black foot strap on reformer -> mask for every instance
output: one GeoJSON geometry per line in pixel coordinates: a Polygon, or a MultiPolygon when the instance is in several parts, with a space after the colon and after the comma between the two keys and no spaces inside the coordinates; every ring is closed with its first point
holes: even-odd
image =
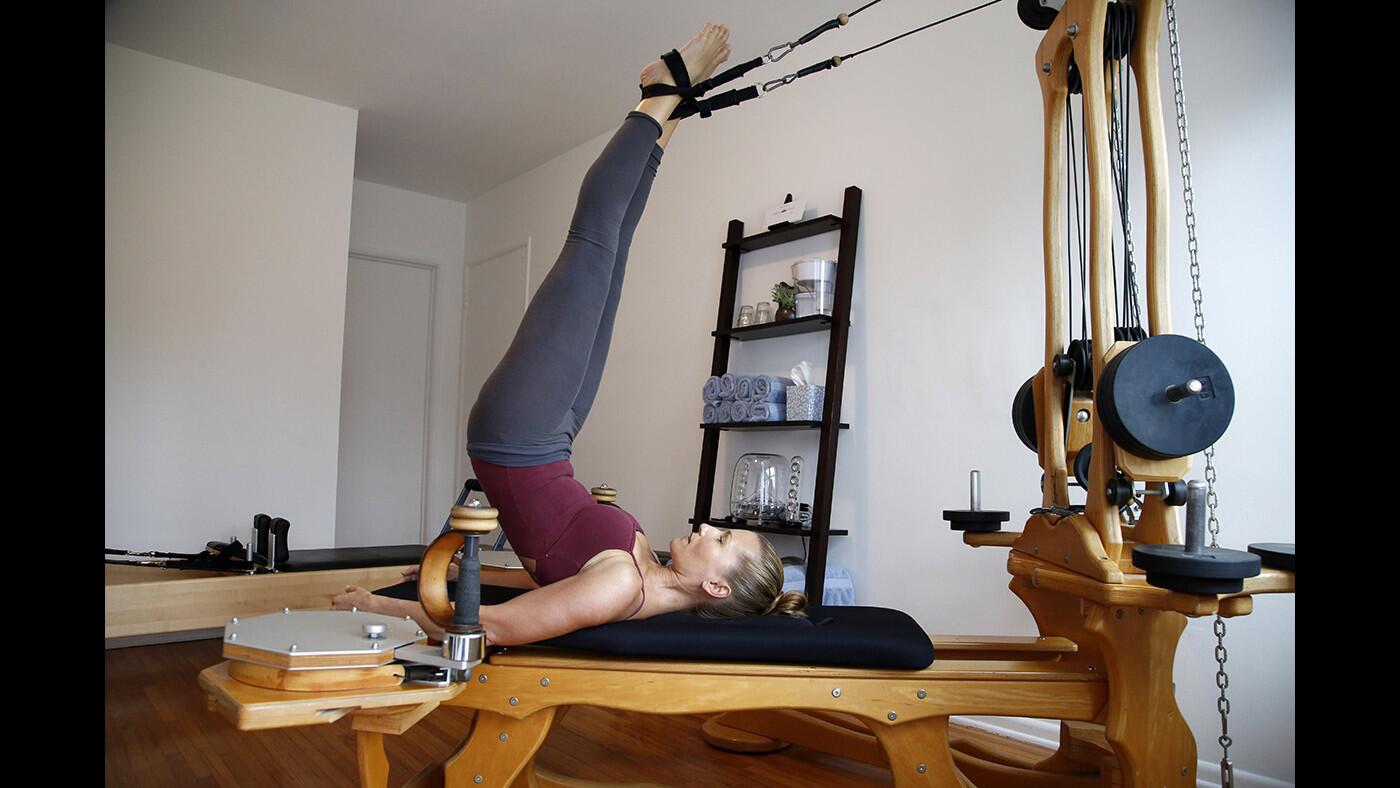
{"type": "Polygon", "coordinates": [[[670,72],[677,85],[656,84],[641,86],[642,98],[675,95],[681,97],[681,102],[669,117],[670,120],[679,120],[698,113],[703,118],[709,117],[714,110],[734,106],[744,101],[758,96],[757,86],[731,90],[704,100],[698,98],[713,88],[738,78],[762,64],[764,58],[760,57],[731,68],[697,84],[692,84],[683,60],[676,49],[660,55],[670,72]]]}

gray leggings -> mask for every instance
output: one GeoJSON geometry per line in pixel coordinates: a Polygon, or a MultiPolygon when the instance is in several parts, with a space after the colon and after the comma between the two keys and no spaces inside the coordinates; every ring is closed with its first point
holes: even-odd
{"type": "Polygon", "coordinates": [[[469,456],[508,467],[536,466],[570,458],[573,441],[593,404],[607,357],[631,240],[664,151],[657,143],[662,128],[655,119],[636,111],[629,113],[584,178],[567,238],[557,261],[531,300],[511,345],[482,388],[470,412],[466,450],[469,456]]]}

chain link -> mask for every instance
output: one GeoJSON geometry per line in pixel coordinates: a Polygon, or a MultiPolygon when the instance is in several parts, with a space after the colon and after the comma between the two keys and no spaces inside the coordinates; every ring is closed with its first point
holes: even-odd
{"type": "MultiPolygon", "coordinates": [[[[1190,156],[1180,56],[1180,48],[1174,0],[1165,0],[1177,120],[1185,212],[1196,339],[1205,345],[1205,323],[1203,313],[1193,188],[1191,180],[1190,156]]],[[[1222,788],[1233,788],[1233,770],[1229,755],[1232,740],[1228,733],[1228,719],[1230,704],[1226,694],[1230,681],[1224,667],[1229,656],[1224,644],[1226,629],[1225,620],[1217,612],[1213,629],[1217,640],[1215,656],[1218,665],[1216,680],[1220,693],[1217,704],[1221,719],[1221,734],[1218,740],[1223,752],[1220,763],[1222,788]]],[[[1214,445],[1204,451],[1206,463],[1205,478],[1207,486],[1208,526],[1211,537],[1211,547],[1218,547],[1219,522],[1217,516],[1216,472],[1214,464],[1214,445]]]]}

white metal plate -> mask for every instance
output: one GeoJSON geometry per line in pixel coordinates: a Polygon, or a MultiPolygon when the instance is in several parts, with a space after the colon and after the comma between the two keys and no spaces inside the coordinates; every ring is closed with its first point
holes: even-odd
{"type": "Polygon", "coordinates": [[[277,654],[302,656],[381,655],[402,646],[427,640],[417,623],[403,618],[362,611],[324,610],[299,610],[231,620],[224,628],[224,642],[277,654]],[[381,637],[372,639],[361,628],[370,623],[384,624],[385,630],[381,637]]]}

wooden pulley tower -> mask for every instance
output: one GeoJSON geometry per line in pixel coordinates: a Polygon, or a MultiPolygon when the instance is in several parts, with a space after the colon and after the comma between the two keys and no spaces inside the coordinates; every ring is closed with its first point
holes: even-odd
{"type": "Polygon", "coordinates": [[[1046,302],[1042,368],[1017,392],[1012,419],[1019,439],[1036,452],[1042,470],[1041,506],[1033,510],[1021,533],[963,533],[967,545],[1009,547],[1010,589],[1029,607],[1042,636],[1073,639],[1080,651],[1064,658],[1108,674],[1111,697],[1093,726],[1061,723],[1061,750],[1037,767],[1039,771],[1099,776],[1105,785],[1194,787],[1197,779],[1196,740],[1177,706],[1172,678],[1175,653],[1188,616],[1233,616],[1251,613],[1253,594],[1294,591],[1292,568],[1260,567],[1257,555],[1202,547],[1198,527],[1185,546],[1178,511],[1193,496],[1193,521],[1204,522],[1204,484],[1187,482],[1192,455],[1210,448],[1227,427],[1233,412],[1233,384],[1222,361],[1201,342],[1172,333],[1169,290],[1169,186],[1158,67],[1158,45],[1167,0],[1066,0],[1061,4],[1022,0],[1022,20],[1045,32],[1033,62],[1044,105],[1043,259],[1046,302]],[[1146,220],[1135,246],[1128,211],[1128,143],[1135,134],[1143,164],[1146,220]],[[1143,257],[1146,325],[1140,321],[1135,261],[1143,257]],[[1077,318],[1069,305],[1080,284],[1088,286],[1077,318]],[[1070,503],[1072,479],[1084,488],[1085,503],[1070,503]],[[1114,247],[1115,218],[1122,224],[1122,258],[1114,247]],[[1141,562],[1161,558],[1149,571],[1133,563],[1136,546],[1141,562]],[[1136,131],[1126,96],[1136,92],[1136,131]],[[1081,263],[1080,282],[1072,281],[1075,252],[1081,263]],[[1171,572],[1181,571],[1220,576],[1179,578],[1171,572]],[[1079,338],[1070,337],[1076,318],[1082,327],[1079,338]],[[1080,95],[1078,118],[1070,95],[1080,95]],[[1082,160],[1068,154],[1081,144],[1082,160]]]}

